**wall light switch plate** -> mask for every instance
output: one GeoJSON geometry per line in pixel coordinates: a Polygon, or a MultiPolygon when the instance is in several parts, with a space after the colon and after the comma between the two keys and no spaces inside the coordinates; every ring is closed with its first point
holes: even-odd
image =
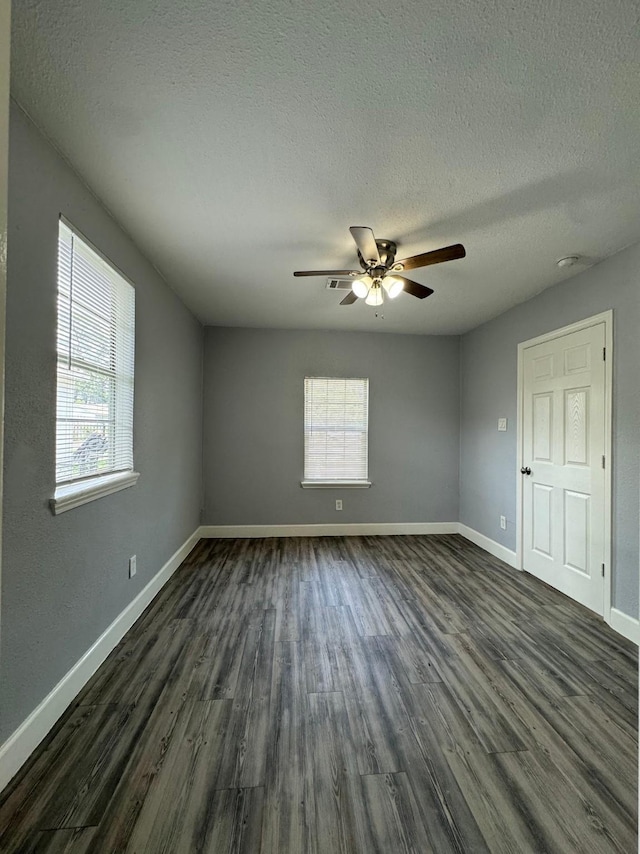
{"type": "Polygon", "coordinates": [[[507,431],[507,418],[502,417],[498,419],[498,431],[503,432],[507,431]]]}
{"type": "Polygon", "coordinates": [[[137,568],[136,563],[137,565],[137,560],[136,555],[132,555],[129,560],[129,579],[136,575],[137,568]]]}
{"type": "Polygon", "coordinates": [[[500,527],[502,530],[506,530],[507,525],[505,516],[500,516],[500,527]]]}

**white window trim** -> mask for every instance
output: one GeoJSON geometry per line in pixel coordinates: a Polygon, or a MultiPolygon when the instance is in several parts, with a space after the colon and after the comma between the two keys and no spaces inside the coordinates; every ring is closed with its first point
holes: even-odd
{"type": "Polygon", "coordinates": [[[324,481],[304,480],[301,483],[302,488],[368,488],[372,486],[372,482],[368,480],[364,481],[322,480],[324,481]]]}
{"type": "Polygon", "coordinates": [[[303,478],[300,483],[302,488],[369,488],[372,484],[369,478],[368,462],[369,450],[369,378],[361,377],[316,377],[306,376],[304,382],[304,467],[303,478]],[[366,384],[366,399],[365,403],[366,417],[364,471],[354,473],[360,474],[360,478],[351,478],[340,477],[341,471],[334,471],[318,472],[318,474],[325,473],[327,477],[315,479],[311,479],[307,477],[307,426],[307,382],[312,382],[317,380],[323,380],[327,382],[339,382],[356,381],[366,384]]]}
{"type": "MultiPolygon", "coordinates": [[[[49,501],[52,513],[56,515],[135,485],[140,475],[132,468],[113,470],[103,473],[94,473],[86,478],[56,483],[54,495],[49,501]]],[[[131,287],[135,298],[135,284],[80,231],[61,214],[59,220],[71,234],[76,236],[82,244],[97,256],[117,277],[131,287]]],[[[56,430],[58,418],[58,411],[56,407],[56,430]]],[[[95,372],[95,364],[88,367],[95,372]]],[[[56,449],[56,475],[57,473],[57,447],[56,449]]],[[[132,378],[134,369],[132,364],[132,378]]],[[[135,301],[133,310],[135,313],[135,301]]]]}
{"type": "Polygon", "coordinates": [[[50,506],[54,516],[82,505],[135,485],[140,475],[134,471],[123,471],[90,478],[85,481],[78,481],[67,484],[60,484],[55,491],[54,498],[50,499],[50,506]]]}

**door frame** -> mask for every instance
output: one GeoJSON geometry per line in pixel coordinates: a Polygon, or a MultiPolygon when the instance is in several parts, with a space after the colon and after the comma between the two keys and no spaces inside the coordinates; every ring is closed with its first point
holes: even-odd
{"type": "Polygon", "coordinates": [[[517,439],[516,494],[516,568],[523,571],[523,535],[524,531],[523,508],[523,484],[520,469],[523,464],[523,446],[524,438],[523,423],[524,401],[524,351],[530,347],[603,323],[605,327],[605,346],[606,350],[605,369],[605,449],[605,480],[604,559],[605,563],[603,617],[609,623],[611,618],[612,576],[612,475],[613,355],[613,310],[608,310],[518,344],[517,359],[517,439]]]}

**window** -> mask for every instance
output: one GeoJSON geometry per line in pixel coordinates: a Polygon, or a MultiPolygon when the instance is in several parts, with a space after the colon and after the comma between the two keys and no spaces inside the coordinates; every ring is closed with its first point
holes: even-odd
{"type": "Polygon", "coordinates": [[[133,417],[135,289],[70,226],[61,220],[59,226],[58,259],[57,383],[56,429],[56,493],[52,505],[56,513],[133,484],[138,476],[133,471],[133,417]]]}
{"type": "Polygon", "coordinates": [[[313,378],[305,378],[304,394],[305,398],[304,429],[304,487],[325,486],[370,486],[368,479],[368,379],[358,378],[313,378]]]}

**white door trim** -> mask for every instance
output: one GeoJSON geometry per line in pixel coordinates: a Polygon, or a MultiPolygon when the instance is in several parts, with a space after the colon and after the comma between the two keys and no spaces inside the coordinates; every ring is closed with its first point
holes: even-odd
{"type": "Polygon", "coordinates": [[[522,477],[519,470],[523,463],[523,450],[524,366],[524,349],[603,323],[605,327],[605,345],[606,349],[605,374],[605,489],[604,552],[605,567],[604,598],[604,611],[603,616],[607,623],[611,624],[612,568],[611,564],[612,516],[612,394],[613,372],[613,310],[609,310],[518,344],[517,361],[517,418],[516,513],[516,569],[523,570],[523,510],[522,477]]]}

